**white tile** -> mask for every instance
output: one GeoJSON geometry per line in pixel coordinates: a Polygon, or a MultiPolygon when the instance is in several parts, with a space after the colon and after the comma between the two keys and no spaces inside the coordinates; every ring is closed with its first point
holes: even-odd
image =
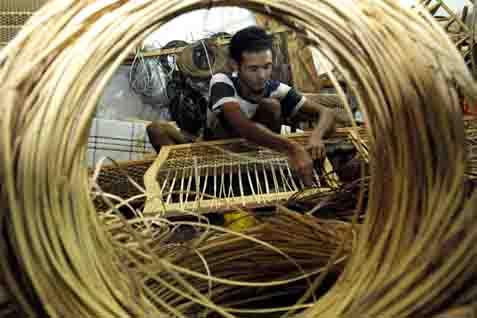
{"type": "MultiPolygon", "coordinates": [[[[122,161],[131,160],[131,155],[129,152],[117,151],[100,150],[96,150],[95,155],[95,159],[97,163],[101,158],[106,157],[110,158],[116,161],[122,161]]],[[[111,160],[108,159],[103,162],[107,165],[112,164],[111,160]]]]}
{"type": "Polygon", "coordinates": [[[139,160],[143,159],[144,155],[144,154],[139,152],[135,152],[131,154],[131,160],[139,160]]]}
{"type": "Polygon", "coordinates": [[[105,137],[116,138],[122,140],[129,140],[132,138],[133,130],[133,125],[131,122],[112,120],[101,119],[98,121],[97,134],[100,137],[105,137]]]}
{"type": "Polygon", "coordinates": [[[135,123],[134,130],[134,151],[139,153],[140,151],[141,155],[146,151],[147,151],[148,142],[146,138],[147,138],[146,125],[141,123],[135,123]]]}
{"type": "MultiPolygon", "coordinates": [[[[131,122],[114,120],[100,120],[98,124],[98,137],[96,140],[97,147],[101,149],[106,151],[129,152],[133,151],[133,140],[134,134],[133,125],[131,122]]],[[[124,159],[124,156],[120,157],[124,159]]]]}
{"type": "Polygon", "coordinates": [[[97,140],[96,136],[90,135],[88,138],[87,148],[90,149],[91,149],[95,148],[96,143],[97,145],[97,140]]]}
{"type": "Polygon", "coordinates": [[[134,124],[136,127],[136,129],[141,130],[145,130],[146,127],[149,122],[134,122],[134,124]]]}
{"type": "Polygon", "coordinates": [[[146,153],[156,153],[149,141],[146,130],[146,123],[136,122],[130,122],[114,120],[97,119],[97,136],[91,135],[88,140],[88,149],[92,152],[93,161],[97,163],[101,156],[108,156],[118,161],[127,160],[141,160],[146,153]]]}
{"type": "Polygon", "coordinates": [[[101,138],[96,138],[96,143],[95,141],[96,148],[103,150],[114,151],[123,151],[130,152],[133,148],[133,141],[130,139],[124,139],[113,137],[109,137],[105,138],[99,137],[101,138]]]}
{"type": "Polygon", "coordinates": [[[134,138],[144,140],[146,135],[147,135],[146,130],[146,125],[142,123],[134,123],[134,138]]]}
{"type": "Polygon", "coordinates": [[[123,161],[132,160],[132,153],[130,152],[118,151],[117,153],[116,151],[113,158],[118,161],[123,161]]]}

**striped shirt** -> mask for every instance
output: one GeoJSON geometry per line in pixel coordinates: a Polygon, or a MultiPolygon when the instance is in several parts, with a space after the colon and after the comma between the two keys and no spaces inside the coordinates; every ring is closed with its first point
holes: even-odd
{"type": "MultiPolygon", "coordinates": [[[[223,104],[229,102],[235,102],[239,104],[242,114],[249,119],[253,119],[258,107],[258,103],[240,95],[240,85],[238,77],[231,76],[221,73],[217,73],[211,79],[209,89],[209,106],[207,114],[207,129],[209,138],[225,138],[233,136],[237,136],[233,129],[227,122],[223,114],[223,104]]],[[[282,118],[286,119],[292,117],[303,105],[305,101],[305,97],[301,95],[293,88],[285,84],[275,80],[270,80],[266,82],[263,98],[275,98],[280,101],[282,118]]]]}

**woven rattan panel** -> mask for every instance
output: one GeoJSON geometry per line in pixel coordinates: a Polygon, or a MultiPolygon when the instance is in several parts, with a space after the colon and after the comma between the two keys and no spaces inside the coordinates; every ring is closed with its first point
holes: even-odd
{"type": "Polygon", "coordinates": [[[47,2],[46,0],[0,0],[0,46],[3,46],[11,40],[18,32],[26,22],[43,4],[47,2]]]}
{"type": "MultiPolygon", "coordinates": [[[[130,161],[120,162],[117,164],[102,167],[97,179],[97,183],[103,192],[125,199],[131,198],[131,197],[139,194],[142,192],[130,181],[132,180],[142,187],[144,187],[144,176],[148,168],[153,164],[154,160],[152,158],[147,160],[130,161]]],[[[97,196],[94,201],[97,210],[102,211],[107,210],[109,207],[104,200],[97,196]]]]}
{"type": "MultiPolygon", "coordinates": [[[[239,207],[255,207],[271,205],[288,199],[294,194],[304,188],[303,182],[291,171],[286,156],[268,149],[251,144],[241,139],[234,139],[214,142],[207,142],[184,145],[163,147],[160,154],[145,176],[145,184],[148,198],[144,209],[144,213],[163,213],[167,215],[185,210],[201,213],[212,212],[229,211],[239,207]]],[[[313,191],[323,191],[338,186],[338,180],[328,160],[323,164],[315,164],[314,177],[315,186],[313,191]]],[[[348,130],[331,138],[327,142],[346,142],[352,145],[348,130]]],[[[287,138],[304,145],[308,142],[309,133],[291,135],[287,138]]]]}

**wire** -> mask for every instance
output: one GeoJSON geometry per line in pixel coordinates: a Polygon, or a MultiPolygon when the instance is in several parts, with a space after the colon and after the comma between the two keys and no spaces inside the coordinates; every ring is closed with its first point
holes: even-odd
{"type": "Polygon", "coordinates": [[[207,61],[209,68],[211,78],[214,74],[211,64],[207,48],[205,45],[204,40],[200,40],[201,43],[204,49],[207,61]]]}
{"type": "Polygon", "coordinates": [[[129,72],[129,82],[130,86],[135,93],[148,97],[154,97],[158,95],[157,92],[161,91],[166,97],[168,99],[166,87],[167,83],[164,82],[163,75],[167,78],[171,76],[173,69],[169,72],[165,71],[163,66],[158,58],[145,58],[142,50],[138,48],[129,72]]]}

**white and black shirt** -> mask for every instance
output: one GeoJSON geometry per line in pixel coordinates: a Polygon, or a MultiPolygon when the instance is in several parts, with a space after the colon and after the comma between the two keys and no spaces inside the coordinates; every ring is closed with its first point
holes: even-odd
{"type": "MultiPolygon", "coordinates": [[[[230,76],[222,73],[218,73],[211,78],[209,90],[209,106],[207,116],[207,134],[209,138],[223,138],[236,135],[231,126],[228,124],[223,115],[223,104],[229,102],[234,102],[238,103],[244,116],[252,120],[258,108],[258,103],[250,100],[240,95],[240,86],[238,77],[230,76]]],[[[268,80],[266,84],[263,98],[275,98],[280,101],[282,118],[286,119],[292,117],[303,105],[305,101],[305,97],[301,95],[293,88],[285,84],[275,80],[268,80]]]]}

